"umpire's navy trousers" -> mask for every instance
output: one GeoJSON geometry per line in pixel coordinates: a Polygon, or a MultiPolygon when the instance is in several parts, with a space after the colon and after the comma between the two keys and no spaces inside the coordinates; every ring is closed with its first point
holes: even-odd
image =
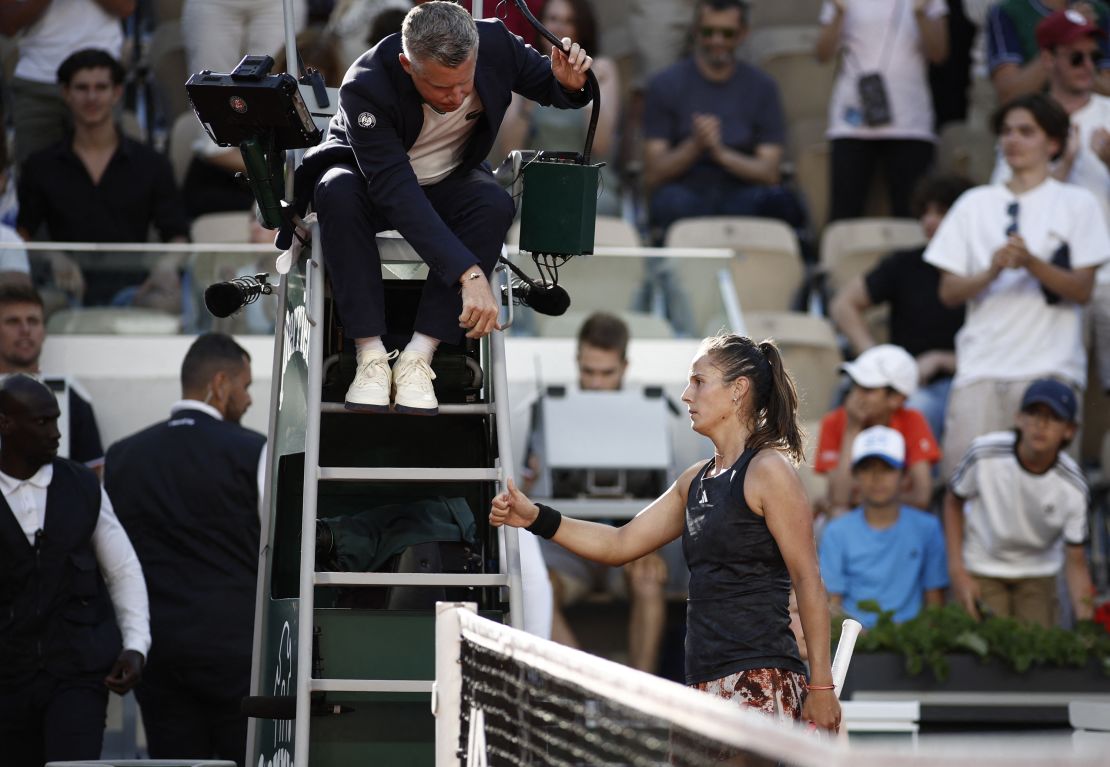
{"type": "MultiPolygon", "coordinates": [[[[347,336],[357,338],[384,335],[387,331],[380,257],[375,241],[375,233],[395,228],[374,207],[368,196],[365,179],[354,165],[335,165],[322,175],[316,186],[314,200],[320,221],[321,242],[341,323],[347,336]]],[[[488,278],[495,264],[514,214],[513,200],[483,167],[421,189],[445,223],[474,255],[488,278]]],[[[430,274],[423,289],[414,330],[447,343],[459,343],[465,331],[458,325],[462,307],[458,280],[462,274],[449,277],[450,285],[430,274]]]]}

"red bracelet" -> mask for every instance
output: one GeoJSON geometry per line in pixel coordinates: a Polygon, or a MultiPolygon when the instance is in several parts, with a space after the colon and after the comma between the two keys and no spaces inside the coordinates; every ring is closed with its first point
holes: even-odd
{"type": "Polygon", "coordinates": [[[807,690],[811,691],[830,690],[835,690],[835,685],[831,684],[825,685],[815,685],[807,684],[807,690]]]}

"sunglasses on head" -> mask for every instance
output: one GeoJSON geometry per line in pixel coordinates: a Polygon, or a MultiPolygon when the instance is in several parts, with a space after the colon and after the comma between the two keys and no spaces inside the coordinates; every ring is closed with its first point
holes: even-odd
{"type": "Polygon", "coordinates": [[[1077,67],[1081,66],[1087,61],[1096,66],[1102,61],[1103,55],[1101,51],[1097,50],[1088,52],[1084,51],[1074,51],[1069,55],[1068,60],[1069,64],[1073,67],[1077,67]]]}
{"type": "Polygon", "coordinates": [[[1010,219],[1005,231],[1006,236],[1016,235],[1018,231],[1018,223],[1019,203],[1015,201],[1007,204],[1006,212],[1010,219]]]}
{"type": "Polygon", "coordinates": [[[702,26],[699,31],[700,37],[704,39],[710,39],[715,36],[719,36],[727,41],[735,39],[738,34],[738,30],[734,28],[722,27],[718,27],[702,26]]]}

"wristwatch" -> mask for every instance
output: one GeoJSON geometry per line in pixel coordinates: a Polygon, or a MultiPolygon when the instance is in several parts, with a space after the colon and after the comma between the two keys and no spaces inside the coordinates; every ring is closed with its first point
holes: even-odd
{"type": "Polygon", "coordinates": [[[482,275],[481,271],[474,269],[468,273],[462,278],[460,280],[460,285],[464,284],[469,281],[479,279],[482,275]]]}

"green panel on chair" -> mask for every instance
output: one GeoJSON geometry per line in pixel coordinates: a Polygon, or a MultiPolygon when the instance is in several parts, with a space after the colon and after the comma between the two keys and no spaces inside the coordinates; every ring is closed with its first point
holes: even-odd
{"type": "Polygon", "coordinates": [[[593,253],[597,195],[600,175],[600,165],[589,166],[562,162],[534,161],[525,166],[522,172],[524,182],[521,206],[520,249],[535,254],[558,255],[580,255],[593,253]]]}

